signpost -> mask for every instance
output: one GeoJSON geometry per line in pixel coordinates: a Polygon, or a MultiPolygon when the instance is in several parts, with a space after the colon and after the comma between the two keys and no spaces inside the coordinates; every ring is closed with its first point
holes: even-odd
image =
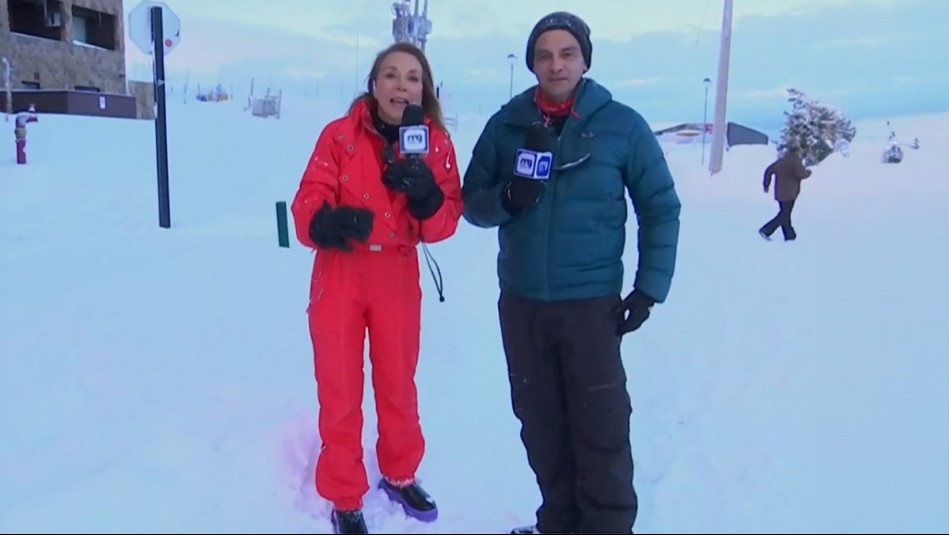
{"type": "Polygon", "coordinates": [[[278,243],[280,247],[289,248],[289,228],[287,210],[287,204],[284,200],[276,203],[276,211],[278,227],[278,243]]]}
{"type": "Polygon", "coordinates": [[[129,37],[144,53],[152,56],[154,65],[153,78],[156,108],[155,119],[156,143],[156,155],[158,178],[159,225],[163,228],[171,228],[168,168],[164,57],[180,43],[180,20],[163,1],[144,0],[129,13],[129,37]],[[162,53],[154,53],[160,49],[162,53]]]}
{"type": "Polygon", "coordinates": [[[9,122],[12,111],[12,98],[11,73],[11,65],[8,59],[4,55],[0,60],[3,64],[4,68],[4,82],[6,94],[6,121],[9,122]]]}

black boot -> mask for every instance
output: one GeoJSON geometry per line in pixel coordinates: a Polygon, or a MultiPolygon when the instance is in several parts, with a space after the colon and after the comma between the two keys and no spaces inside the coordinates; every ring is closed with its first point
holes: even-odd
{"type": "Polygon", "coordinates": [[[400,487],[394,485],[384,478],[380,483],[380,487],[385,491],[390,500],[392,500],[400,504],[407,515],[423,522],[432,522],[436,520],[438,515],[436,504],[429,494],[416,482],[400,487]]]}
{"type": "Polygon", "coordinates": [[[367,534],[369,533],[361,510],[345,511],[333,510],[331,517],[334,533],[341,534],[367,534]]]}
{"type": "Polygon", "coordinates": [[[539,534],[540,532],[536,525],[520,527],[514,529],[509,533],[514,534],[539,534]]]}

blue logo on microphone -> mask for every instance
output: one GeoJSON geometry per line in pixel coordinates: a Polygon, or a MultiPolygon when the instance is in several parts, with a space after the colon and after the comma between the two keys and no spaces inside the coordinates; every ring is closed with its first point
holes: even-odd
{"type": "Polygon", "coordinates": [[[549,153],[541,153],[538,158],[535,174],[535,178],[542,179],[548,179],[550,175],[552,160],[552,155],[549,153]]]}
{"type": "Polygon", "coordinates": [[[514,171],[515,175],[530,179],[545,180],[550,178],[553,154],[549,152],[537,152],[524,149],[518,149],[516,155],[515,167],[514,171]]]}
{"type": "Polygon", "coordinates": [[[408,126],[400,127],[400,141],[399,146],[401,154],[427,154],[429,151],[429,131],[427,126],[421,125],[416,126],[408,126]]]}

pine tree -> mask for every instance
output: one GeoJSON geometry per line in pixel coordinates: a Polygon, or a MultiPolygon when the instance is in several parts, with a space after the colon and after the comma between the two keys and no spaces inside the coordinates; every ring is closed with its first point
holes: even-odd
{"type": "MultiPolygon", "coordinates": [[[[900,163],[903,158],[903,151],[900,145],[900,143],[894,131],[891,130],[888,141],[881,159],[882,163],[900,163]]],[[[888,121],[886,125],[890,125],[888,121]]]]}
{"type": "Polygon", "coordinates": [[[856,130],[850,121],[837,109],[808,98],[803,92],[795,88],[788,88],[788,100],[792,105],[791,111],[784,112],[786,120],[777,149],[781,157],[790,150],[799,150],[803,153],[805,166],[816,165],[839,147],[844,147],[855,138],[856,130]]]}

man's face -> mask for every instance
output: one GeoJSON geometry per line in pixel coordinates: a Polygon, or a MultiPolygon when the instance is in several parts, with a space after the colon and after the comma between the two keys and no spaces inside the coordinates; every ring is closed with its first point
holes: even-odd
{"type": "Polygon", "coordinates": [[[544,32],[539,37],[535,45],[534,54],[534,73],[542,90],[549,98],[559,101],[564,100],[572,94],[587,67],[583,57],[579,42],[571,33],[565,30],[557,29],[544,32]]]}

